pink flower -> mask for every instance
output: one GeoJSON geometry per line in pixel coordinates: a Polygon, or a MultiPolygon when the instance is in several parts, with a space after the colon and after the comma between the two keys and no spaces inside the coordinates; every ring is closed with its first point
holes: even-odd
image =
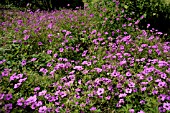
{"type": "Polygon", "coordinates": [[[26,60],[22,60],[21,65],[24,66],[26,65],[26,60]]]}
{"type": "Polygon", "coordinates": [[[18,88],[21,84],[22,83],[18,83],[14,85],[14,89],[18,88]]]}
{"type": "Polygon", "coordinates": [[[36,106],[38,107],[42,105],[43,104],[42,101],[38,101],[37,103],[36,101],[36,106]]]}
{"type": "Polygon", "coordinates": [[[109,34],[107,33],[109,32],[105,32],[105,35],[109,34]]]}
{"type": "Polygon", "coordinates": [[[158,87],[163,88],[161,87],[166,87],[166,82],[159,82],[158,85],[158,87]]]}
{"type": "Polygon", "coordinates": [[[126,75],[126,76],[130,77],[128,76],[132,76],[133,75],[129,72],[127,72],[126,75]]]}
{"type": "Polygon", "coordinates": [[[125,93],[122,94],[121,95],[120,93],[119,98],[126,97],[128,95],[125,93]]]}
{"type": "Polygon", "coordinates": [[[140,20],[138,20],[134,23],[136,24],[139,24],[140,20]]]}
{"type": "Polygon", "coordinates": [[[51,54],[52,52],[52,50],[48,50],[47,53],[47,54],[51,54]]]}
{"type": "Polygon", "coordinates": [[[44,90],[38,93],[40,94],[37,95],[41,96],[45,95],[47,92],[48,91],[44,90]]]}
{"type": "Polygon", "coordinates": [[[90,70],[86,70],[82,71],[83,74],[87,74],[89,71],[90,70]]]}
{"type": "Polygon", "coordinates": [[[23,76],[23,74],[18,74],[17,76],[20,78],[24,77],[23,76]]]}
{"type": "Polygon", "coordinates": [[[38,58],[33,58],[32,57],[31,62],[33,62],[38,58]]]}
{"type": "Polygon", "coordinates": [[[106,99],[106,100],[110,100],[111,96],[107,96],[106,99]]]}
{"type": "Polygon", "coordinates": [[[0,94],[0,100],[2,100],[4,98],[5,94],[1,93],[0,94]]]}
{"type": "Polygon", "coordinates": [[[118,71],[117,73],[115,69],[111,74],[112,77],[116,77],[120,75],[119,74],[118,71]]]}
{"type": "Polygon", "coordinates": [[[50,75],[54,76],[55,72],[55,70],[54,70],[50,72],[50,75]]]}
{"type": "Polygon", "coordinates": [[[150,24],[147,24],[147,28],[151,27],[150,26],[150,24]]]}
{"type": "Polygon", "coordinates": [[[12,99],[12,94],[6,94],[5,99],[5,100],[9,100],[12,99]]]}
{"type": "Polygon", "coordinates": [[[131,82],[127,85],[130,87],[134,87],[133,88],[135,87],[135,83],[131,82]]]}
{"type": "Polygon", "coordinates": [[[158,91],[157,90],[153,90],[152,93],[154,95],[158,94],[158,91]]]}
{"type": "Polygon", "coordinates": [[[26,106],[27,105],[31,104],[37,101],[37,96],[35,94],[34,96],[30,96],[25,102],[26,102],[26,106]]]}
{"type": "Polygon", "coordinates": [[[38,42],[38,45],[43,45],[43,43],[42,42],[38,42]]]}
{"type": "Polygon", "coordinates": [[[22,39],[26,40],[31,36],[29,35],[24,35],[26,36],[22,39]]]}
{"type": "Polygon", "coordinates": [[[49,38],[54,35],[51,34],[48,34],[48,38],[49,38]]]}
{"type": "Polygon", "coordinates": [[[82,64],[83,65],[87,65],[88,62],[87,61],[83,61],[82,64]]]}
{"type": "Polygon", "coordinates": [[[21,83],[27,80],[27,76],[26,78],[20,79],[19,82],[21,83]]]}
{"type": "Polygon", "coordinates": [[[51,22],[50,24],[48,24],[47,28],[50,29],[52,29],[53,25],[51,22]]]}
{"type": "Polygon", "coordinates": [[[60,48],[59,51],[62,52],[64,51],[64,48],[60,48]]]}
{"type": "Polygon", "coordinates": [[[135,112],[134,109],[130,109],[129,111],[130,113],[134,113],[135,112]]]}
{"type": "Polygon", "coordinates": [[[50,63],[51,62],[47,63],[47,67],[51,67],[53,65],[50,63]]]}
{"type": "Polygon", "coordinates": [[[35,86],[34,91],[39,91],[40,89],[40,87],[36,87],[35,86]]]}
{"type": "Polygon", "coordinates": [[[82,57],[86,56],[86,55],[88,51],[89,50],[85,50],[82,54],[82,57]]]}
{"type": "Polygon", "coordinates": [[[99,96],[104,93],[104,88],[98,88],[97,93],[99,96]]]}
{"type": "Polygon", "coordinates": [[[132,93],[132,89],[128,88],[124,91],[126,91],[126,93],[132,93]]]}
{"type": "Polygon", "coordinates": [[[62,91],[61,93],[60,91],[60,96],[63,98],[68,95],[65,93],[67,92],[62,91]]]}
{"type": "Polygon", "coordinates": [[[90,33],[92,34],[96,34],[96,32],[98,31],[94,30],[90,33]]]}
{"type": "Polygon", "coordinates": [[[24,34],[28,32],[28,30],[24,30],[23,33],[24,34]]]}
{"type": "Polygon", "coordinates": [[[53,56],[55,59],[58,55],[59,54],[54,54],[53,56]]]}
{"type": "Polygon", "coordinates": [[[46,113],[47,111],[47,107],[45,106],[41,106],[43,107],[40,107],[38,111],[40,112],[38,113],[46,113]]]}
{"type": "Polygon", "coordinates": [[[39,72],[43,72],[43,73],[45,76],[48,71],[47,69],[43,68],[41,68],[39,72]]]}
{"type": "Polygon", "coordinates": [[[102,69],[98,68],[94,68],[97,72],[98,73],[102,72],[102,69]]]}
{"type": "Polygon", "coordinates": [[[91,64],[91,62],[87,62],[87,66],[90,66],[91,64]]]}
{"type": "Polygon", "coordinates": [[[60,90],[59,90],[54,93],[54,94],[58,96],[60,94],[60,90]]]}
{"type": "Polygon", "coordinates": [[[96,109],[96,107],[92,107],[91,106],[90,111],[95,111],[96,109]]]}
{"type": "Polygon", "coordinates": [[[170,103],[166,102],[167,103],[163,103],[163,108],[167,110],[168,112],[170,109],[170,103]]]}
{"type": "Polygon", "coordinates": [[[25,101],[23,97],[17,100],[17,105],[22,106],[24,102],[25,101]]]}
{"type": "Polygon", "coordinates": [[[146,89],[146,87],[144,87],[140,89],[142,90],[140,91],[145,91],[146,89]]]}
{"type": "Polygon", "coordinates": [[[82,66],[74,66],[76,67],[72,68],[80,71],[84,69],[82,66]]]}

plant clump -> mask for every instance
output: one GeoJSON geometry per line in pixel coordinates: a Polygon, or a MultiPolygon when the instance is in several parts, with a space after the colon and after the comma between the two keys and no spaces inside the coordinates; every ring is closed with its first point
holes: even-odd
{"type": "MultiPolygon", "coordinates": [[[[164,37],[166,35],[154,29],[150,30],[140,29],[138,25],[147,16],[143,14],[138,18],[131,18],[125,14],[126,10],[121,5],[125,5],[119,1],[114,0],[107,4],[104,2],[100,2],[99,6],[94,3],[92,7],[85,4],[85,10],[73,10],[65,9],[48,12],[38,10],[34,12],[30,11],[6,12],[4,19],[0,26],[0,36],[4,40],[0,40],[0,112],[19,112],[60,113],[87,113],[92,112],[96,113],[100,112],[133,113],[165,113],[170,111],[170,84],[170,42],[164,40],[160,36],[164,37]]],[[[147,23],[147,29],[151,25],[147,23]]]]}

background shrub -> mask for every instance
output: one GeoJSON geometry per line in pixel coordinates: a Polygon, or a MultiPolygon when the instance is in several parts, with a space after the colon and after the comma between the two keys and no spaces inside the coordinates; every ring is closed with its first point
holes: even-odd
{"type": "MultiPolygon", "coordinates": [[[[122,6],[126,9],[126,13],[128,16],[129,17],[138,19],[141,15],[146,14],[146,18],[140,21],[139,26],[140,29],[147,29],[147,24],[149,24],[151,25],[149,29],[152,30],[150,29],[154,28],[161,32],[170,34],[170,6],[169,4],[165,4],[162,0],[120,0],[121,3],[124,3],[124,6],[122,6]],[[129,13],[130,12],[132,13],[129,13]]],[[[166,40],[170,40],[167,36],[166,39],[166,40]]]]}
{"type": "Polygon", "coordinates": [[[11,4],[15,6],[16,7],[21,7],[23,8],[28,7],[32,10],[38,10],[36,9],[45,10],[52,10],[62,8],[67,8],[76,9],[76,7],[82,7],[83,9],[84,5],[84,4],[82,0],[2,0],[2,2],[0,4],[4,5],[8,5],[11,4]],[[71,4],[68,6],[66,5],[71,4]]]}

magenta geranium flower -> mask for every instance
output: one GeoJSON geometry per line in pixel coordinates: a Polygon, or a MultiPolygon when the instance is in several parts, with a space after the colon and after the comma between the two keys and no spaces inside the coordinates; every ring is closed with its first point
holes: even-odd
{"type": "Polygon", "coordinates": [[[52,29],[53,25],[53,23],[49,23],[51,24],[48,24],[47,28],[50,29],[52,29]]]}
{"type": "Polygon", "coordinates": [[[80,71],[84,69],[82,66],[74,66],[76,67],[72,68],[80,71]]]}
{"type": "Polygon", "coordinates": [[[128,93],[132,93],[132,89],[128,88],[124,90],[126,91],[124,92],[128,93]]]}
{"type": "Polygon", "coordinates": [[[166,102],[167,103],[163,103],[163,108],[167,110],[168,112],[170,109],[170,103],[166,102]]]}
{"type": "Polygon", "coordinates": [[[29,35],[24,35],[26,36],[22,39],[26,40],[31,36],[29,35]]]}
{"type": "Polygon", "coordinates": [[[135,87],[135,83],[131,82],[129,82],[128,86],[134,88],[135,87]]]}
{"type": "Polygon", "coordinates": [[[21,65],[24,66],[25,66],[27,62],[25,61],[27,60],[22,60],[21,65]]]}
{"type": "Polygon", "coordinates": [[[52,52],[52,50],[48,50],[47,53],[47,54],[51,54],[52,52]]]}
{"type": "Polygon", "coordinates": [[[62,52],[64,51],[64,48],[60,48],[59,51],[62,52]]]}
{"type": "Polygon", "coordinates": [[[21,86],[21,83],[18,83],[14,85],[14,89],[19,88],[17,87],[21,86]]]}
{"type": "Polygon", "coordinates": [[[45,106],[41,106],[43,107],[40,107],[38,111],[40,112],[38,113],[46,113],[47,111],[47,107],[45,106]]]}
{"type": "Polygon", "coordinates": [[[39,92],[38,96],[44,96],[47,92],[48,91],[44,90],[40,92],[39,92]]]}
{"type": "Polygon", "coordinates": [[[134,113],[136,111],[134,109],[130,109],[129,111],[130,113],[134,113]]]}
{"type": "Polygon", "coordinates": [[[38,42],[38,45],[43,45],[43,43],[42,42],[38,42]]]}
{"type": "Polygon", "coordinates": [[[60,96],[63,98],[68,95],[67,94],[67,93],[63,91],[61,93],[60,91],[60,96]]]}
{"type": "Polygon", "coordinates": [[[98,88],[97,93],[99,96],[104,93],[104,88],[98,88]]]}
{"type": "Polygon", "coordinates": [[[39,91],[40,89],[39,85],[38,87],[36,87],[35,86],[34,91],[39,91]]]}
{"type": "Polygon", "coordinates": [[[23,97],[17,100],[17,104],[18,106],[22,106],[25,101],[25,99],[23,97]]]}
{"type": "Polygon", "coordinates": [[[97,110],[96,107],[92,107],[91,106],[90,111],[94,111],[97,110]]]}
{"type": "Polygon", "coordinates": [[[38,107],[43,105],[42,101],[38,101],[36,104],[37,108],[38,107]]]}
{"type": "Polygon", "coordinates": [[[32,58],[31,61],[32,62],[36,61],[37,58],[32,58]]]}
{"type": "Polygon", "coordinates": [[[4,109],[7,111],[12,109],[12,103],[8,103],[10,104],[5,104],[4,109]]]}
{"type": "Polygon", "coordinates": [[[9,100],[12,99],[12,94],[6,94],[5,96],[5,100],[9,100]]]}
{"type": "Polygon", "coordinates": [[[28,105],[37,101],[37,96],[35,94],[34,96],[30,96],[25,102],[26,102],[26,105],[28,105]]]}

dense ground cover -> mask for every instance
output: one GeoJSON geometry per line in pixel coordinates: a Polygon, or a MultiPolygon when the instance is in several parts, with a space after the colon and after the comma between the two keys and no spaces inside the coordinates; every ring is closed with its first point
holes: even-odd
{"type": "MultiPolygon", "coordinates": [[[[145,14],[136,20],[126,17],[125,12],[117,0],[110,4],[113,9],[103,7],[96,6],[92,8],[85,6],[85,10],[65,10],[48,12],[44,11],[39,11],[33,12],[29,11],[25,12],[19,11],[14,13],[9,11],[5,13],[5,21],[1,23],[0,30],[1,43],[0,54],[0,106],[2,112],[8,112],[17,113],[22,112],[26,113],[35,112],[44,113],[48,112],[75,113],[97,112],[128,113],[149,113],[170,112],[170,84],[170,42],[165,41],[159,37],[162,33],[156,30],[142,30],[138,29],[138,24],[141,19],[145,18],[145,14]]],[[[150,26],[148,22],[148,27],[150,26]]]]}

